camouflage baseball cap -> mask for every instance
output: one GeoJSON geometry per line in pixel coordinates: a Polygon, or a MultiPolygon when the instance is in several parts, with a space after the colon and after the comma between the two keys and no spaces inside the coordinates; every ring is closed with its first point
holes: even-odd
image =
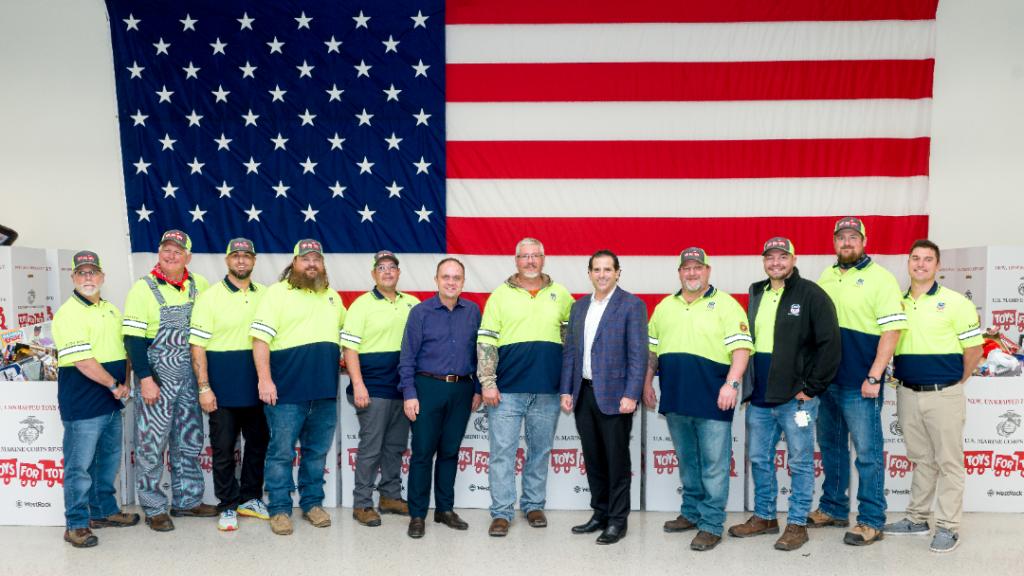
{"type": "Polygon", "coordinates": [[[766,255],[769,251],[777,249],[795,256],[795,249],[793,243],[788,238],[777,236],[765,241],[763,249],[762,256],[766,255]]]}
{"type": "Polygon", "coordinates": [[[313,239],[302,239],[296,243],[293,252],[294,256],[303,256],[310,253],[317,253],[323,256],[323,249],[320,241],[313,239]]]}
{"type": "Polygon", "coordinates": [[[96,253],[88,250],[82,250],[73,255],[73,263],[72,270],[74,271],[83,266],[90,265],[95,267],[102,272],[102,268],[100,259],[96,253]]]}
{"type": "Polygon", "coordinates": [[[243,252],[251,254],[255,256],[256,254],[253,242],[246,238],[239,237],[231,240],[228,244],[226,250],[226,255],[229,255],[235,252],[243,252]]]}
{"type": "Polygon", "coordinates": [[[834,235],[845,229],[850,229],[859,233],[862,237],[866,239],[866,229],[861,219],[852,216],[848,216],[842,218],[836,222],[834,229],[834,235]]]}
{"type": "Polygon", "coordinates": [[[163,233],[159,245],[161,246],[166,243],[170,242],[178,246],[187,252],[191,252],[192,243],[191,240],[187,234],[177,229],[172,229],[163,233]]]}
{"type": "Polygon", "coordinates": [[[682,251],[680,254],[679,266],[681,267],[686,261],[693,261],[706,266],[709,265],[708,258],[705,251],[701,248],[697,247],[689,247],[682,251]]]}

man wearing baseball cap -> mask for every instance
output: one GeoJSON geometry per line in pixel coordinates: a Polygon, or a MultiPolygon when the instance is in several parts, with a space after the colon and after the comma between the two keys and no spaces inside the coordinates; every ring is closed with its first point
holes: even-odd
{"type": "Polygon", "coordinates": [[[276,535],[292,534],[292,493],[295,489],[292,466],[297,441],[301,441],[302,458],[298,470],[299,502],[304,518],[317,528],[331,526],[331,517],[323,507],[326,457],[336,430],[338,377],[340,357],[339,339],[346,312],[338,293],[331,289],[324,263],[322,243],[314,239],[303,239],[295,244],[292,261],[281,274],[280,281],[268,287],[257,308],[249,330],[258,380],[258,392],[270,430],[270,441],[266,457],[265,478],[271,529],[276,535]]]}
{"type": "Polygon", "coordinates": [[[886,368],[892,358],[902,331],[907,330],[907,317],[902,306],[901,290],[892,274],[865,254],[867,240],[865,226],[860,218],[848,216],[838,220],[834,226],[833,239],[837,257],[836,264],[822,272],[818,283],[830,296],[837,310],[842,339],[841,363],[833,385],[822,395],[817,430],[825,479],[818,509],[809,515],[809,527],[849,526],[850,440],[856,451],[855,464],[858,476],[857,509],[857,525],[845,534],[844,543],[858,546],[868,545],[882,539],[887,505],[884,490],[884,460],[881,410],[883,402],[881,388],[886,368]]]}
{"type": "Polygon", "coordinates": [[[220,517],[217,527],[224,532],[237,529],[237,516],[242,515],[267,520],[269,516],[263,500],[264,467],[269,431],[257,389],[257,377],[252,351],[252,343],[248,333],[257,306],[266,288],[250,279],[257,259],[253,241],[245,238],[234,238],[227,244],[225,260],[227,273],[221,281],[199,295],[191,318],[190,339],[193,369],[197,379],[199,404],[209,416],[209,430],[212,455],[214,490],[219,502],[220,517]],[[236,476],[235,449],[240,433],[245,439],[240,484],[236,476]]]}
{"type": "Polygon", "coordinates": [[[408,445],[410,424],[404,413],[402,392],[398,389],[399,377],[398,368],[403,334],[410,310],[421,301],[414,296],[397,291],[400,271],[398,256],[383,249],[374,255],[370,268],[375,287],[357,298],[348,309],[341,337],[344,358],[351,382],[346,392],[355,407],[360,429],[353,490],[353,518],[365,526],[379,526],[382,518],[373,508],[373,493],[379,468],[381,477],[375,488],[380,492],[379,508],[382,513],[408,515],[408,506],[401,496],[401,471],[402,455],[408,445]]]}
{"type": "Polygon", "coordinates": [[[677,518],[665,523],[664,532],[698,531],[689,546],[695,551],[709,551],[721,541],[729,486],[729,474],[732,450],[732,420],[742,379],[753,346],[743,309],[733,297],[709,284],[711,266],[705,251],[697,246],[681,251],[678,270],[681,289],[658,304],[649,322],[649,362],[645,381],[643,399],[647,408],[654,408],[657,400],[653,385],[654,376],[658,374],[661,393],[659,412],[665,416],[678,458],[683,491],[680,513],[677,518]]]}
{"type": "Polygon", "coordinates": [[[149,273],[134,283],[127,295],[122,325],[125,344],[140,391],[142,403],[136,406],[135,460],[138,499],[151,529],[163,532],[175,529],[170,516],[217,516],[217,508],[203,503],[204,482],[198,459],[203,442],[203,428],[189,342],[190,319],[197,296],[209,286],[206,279],[189,271],[192,243],[187,234],[179,230],[168,230],[160,238],[157,263],[149,273]],[[164,462],[163,454],[168,445],[172,492],[169,514],[167,497],[160,485],[164,462]]]}
{"type": "Polygon", "coordinates": [[[814,482],[814,421],[817,415],[820,395],[828,388],[839,364],[840,339],[834,306],[824,291],[812,282],[801,277],[796,267],[796,256],[792,241],[783,237],[774,237],[765,242],[762,253],[764,269],[769,278],[750,285],[748,317],[754,338],[754,358],[744,382],[743,401],[751,401],[746,416],[748,451],[755,490],[754,514],[744,523],[730,527],[729,534],[734,537],[747,537],[780,532],[776,517],[777,493],[774,458],[780,435],[785,433],[792,481],[786,529],[773,547],[785,551],[796,550],[808,541],[806,526],[813,498],[814,482]]]}
{"type": "Polygon", "coordinates": [[[63,443],[64,473],[63,483],[66,525],[64,540],[75,547],[94,547],[99,541],[90,528],[133,526],[139,522],[139,515],[121,512],[115,497],[115,482],[120,465],[122,452],[122,400],[129,397],[129,388],[126,383],[126,359],[121,334],[121,314],[117,307],[101,298],[100,292],[105,278],[98,255],[90,251],[80,251],[73,256],[72,279],[75,286],[73,295],[57,310],[51,327],[58,351],[58,405],[64,429],[63,443]]]}

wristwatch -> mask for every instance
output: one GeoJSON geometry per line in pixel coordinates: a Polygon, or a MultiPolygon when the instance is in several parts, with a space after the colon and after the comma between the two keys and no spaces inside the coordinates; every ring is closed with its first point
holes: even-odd
{"type": "Polygon", "coordinates": [[[741,382],[737,380],[733,380],[731,381],[727,381],[726,384],[730,385],[734,390],[738,389],[740,386],[741,382]]]}
{"type": "Polygon", "coordinates": [[[867,377],[867,382],[871,385],[877,385],[881,383],[882,382],[878,379],[874,377],[870,376],[867,377]]]}
{"type": "Polygon", "coordinates": [[[122,384],[119,381],[115,380],[115,382],[110,386],[107,388],[112,392],[116,392],[117,388],[122,384]]]}

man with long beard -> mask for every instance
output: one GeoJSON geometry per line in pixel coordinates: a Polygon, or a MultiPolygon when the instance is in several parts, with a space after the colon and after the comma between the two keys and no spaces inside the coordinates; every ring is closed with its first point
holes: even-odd
{"type": "Polygon", "coordinates": [[[197,396],[197,384],[191,368],[191,350],[188,342],[191,313],[198,294],[208,287],[207,279],[186,269],[191,260],[191,239],[181,230],[169,230],[161,236],[157,265],[145,276],[134,284],[127,295],[122,325],[125,345],[141,393],[142,403],[136,406],[135,460],[138,498],[150,529],[163,532],[175,529],[170,516],[212,517],[217,515],[216,507],[201,503],[205,486],[198,459],[203,439],[202,421],[197,396]],[[166,495],[160,487],[164,461],[163,453],[168,444],[172,494],[170,514],[166,495]]]}
{"type": "Polygon", "coordinates": [[[249,329],[257,374],[259,399],[265,404],[264,409],[270,431],[270,441],[266,457],[265,477],[271,528],[276,535],[292,534],[292,493],[295,489],[292,472],[296,440],[301,444],[298,484],[303,517],[316,527],[331,526],[331,516],[322,508],[325,461],[336,429],[338,372],[340,357],[339,335],[346,314],[339,294],[330,289],[321,243],[313,239],[304,239],[295,244],[292,263],[283,271],[280,281],[267,288],[249,329]]]}
{"type": "Polygon", "coordinates": [[[269,519],[263,500],[264,460],[270,435],[257,390],[257,378],[248,331],[257,307],[266,287],[250,280],[256,260],[255,248],[251,240],[237,237],[228,243],[225,259],[227,273],[222,281],[212,286],[199,297],[192,315],[189,341],[192,348],[192,365],[198,381],[198,395],[201,409],[209,415],[209,428],[212,457],[214,490],[219,502],[220,518],[217,527],[223,531],[237,530],[237,515],[269,519]],[[241,485],[236,477],[235,447],[241,434],[245,440],[245,450],[242,460],[241,485]]]}

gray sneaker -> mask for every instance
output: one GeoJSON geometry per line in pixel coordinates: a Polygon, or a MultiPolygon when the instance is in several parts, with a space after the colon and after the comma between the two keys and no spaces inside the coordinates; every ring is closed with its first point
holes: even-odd
{"type": "Polygon", "coordinates": [[[945,553],[953,551],[959,545],[959,537],[957,533],[945,528],[938,528],[934,536],[930,545],[930,551],[938,553],[945,553]]]}
{"type": "Polygon", "coordinates": [[[929,533],[929,526],[927,522],[915,523],[908,518],[904,518],[897,522],[888,524],[883,527],[883,532],[888,535],[925,535],[929,533]]]}

